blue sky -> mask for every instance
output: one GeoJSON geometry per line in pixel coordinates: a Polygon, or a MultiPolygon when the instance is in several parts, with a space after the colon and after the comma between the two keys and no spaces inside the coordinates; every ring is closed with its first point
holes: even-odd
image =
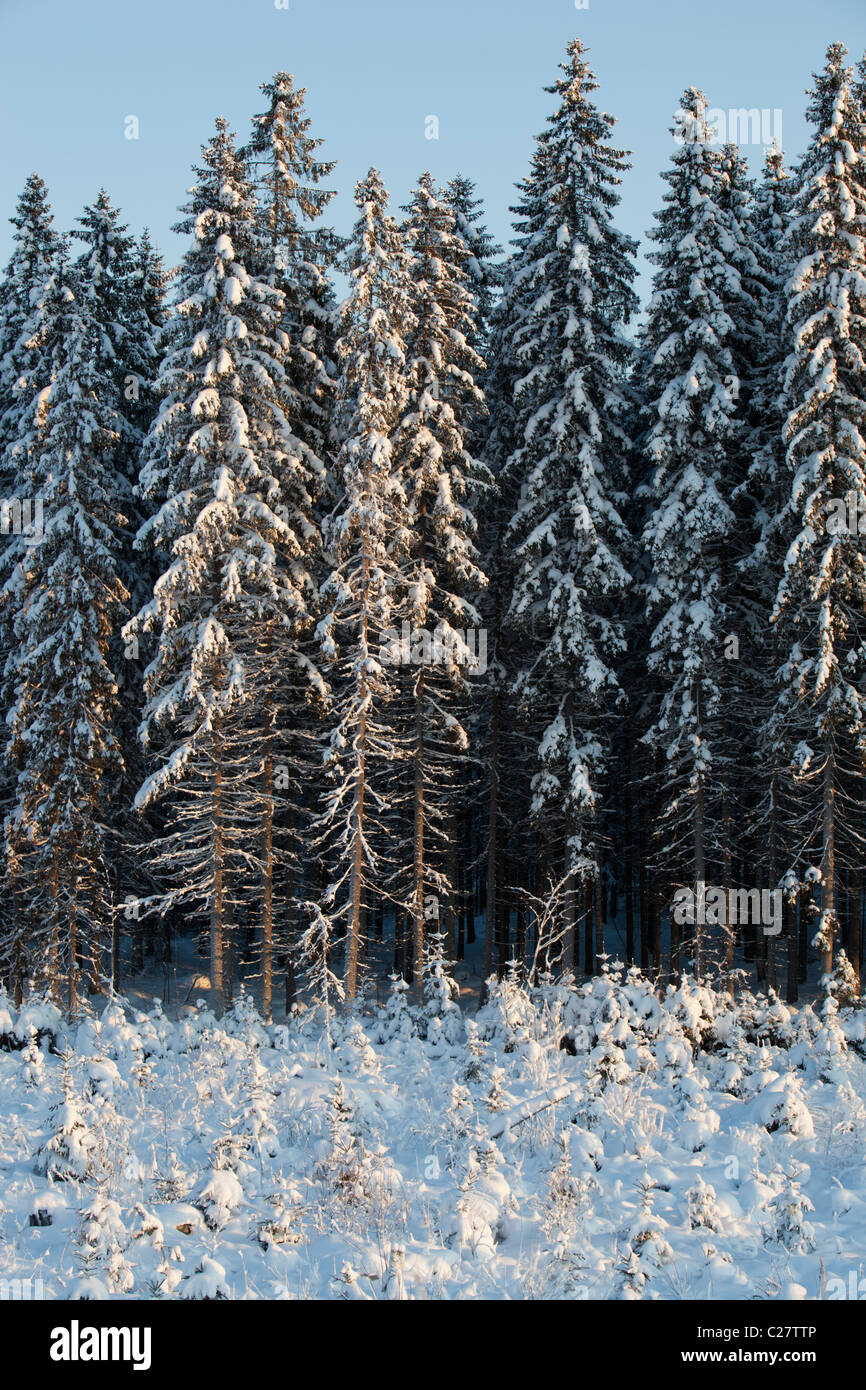
{"type": "MultiPolygon", "coordinates": [[[[340,191],[329,220],[344,233],[353,223],[352,188],[371,163],[381,168],[395,205],[404,202],[417,174],[428,168],[443,182],[459,170],[475,179],[487,205],[489,225],[501,241],[509,238],[513,182],[526,173],[534,135],[542,128],[552,100],[542,89],[552,80],[569,37],[581,36],[600,81],[599,102],[618,118],[617,139],[634,153],[634,167],[624,185],[620,224],[642,242],[663,189],[658,177],[673,148],[668,130],[684,86],[701,85],[715,108],[781,109],[783,144],[793,157],[805,144],[804,91],[829,42],[842,39],[856,60],[866,50],[866,6],[862,0],[720,0],[712,5],[686,0],[589,0],[585,9],[562,0],[287,0],[198,0],[0,0],[5,77],[0,103],[3,159],[0,174],[0,259],[5,264],[11,247],[8,219],[26,176],[35,169],[47,180],[58,224],[67,228],[103,184],[136,232],[147,223],[172,262],[185,244],[169,230],[190,181],[190,168],[221,113],[245,139],[250,115],[262,108],[258,85],[278,69],[290,70],[306,89],[314,132],[325,139],[323,154],[339,161],[332,182],[340,191]],[[138,116],[139,140],[125,139],[124,120],[138,116]],[[439,139],[425,138],[426,117],[438,117],[439,139]]],[[[756,168],[763,161],[760,144],[744,148],[756,168]]]]}

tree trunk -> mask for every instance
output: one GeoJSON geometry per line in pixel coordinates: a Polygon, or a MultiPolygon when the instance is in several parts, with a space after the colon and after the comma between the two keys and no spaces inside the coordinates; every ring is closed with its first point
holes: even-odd
{"type": "Polygon", "coordinates": [[[118,895],[114,893],[112,899],[111,938],[111,980],[113,992],[119,993],[121,976],[121,937],[119,921],[118,895]]]}
{"type": "Polygon", "coordinates": [[[625,840],[624,872],[625,876],[626,955],[628,964],[632,966],[635,962],[634,897],[633,829],[632,791],[631,782],[631,762],[630,758],[626,760],[625,773],[625,802],[624,806],[625,840]]]}
{"type": "Polygon", "coordinates": [[[594,903],[595,907],[594,916],[595,935],[594,952],[594,973],[600,975],[602,970],[602,957],[604,953],[604,914],[602,889],[601,868],[600,863],[597,867],[594,888],[594,903]]]}
{"type": "MultiPolygon", "coordinates": [[[[352,893],[345,951],[345,965],[344,984],[347,1008],[351,1006],[356,996],[363,895],[363,849],[367,727],[366,722],[366,712],[362,707],[359,723],[357,748],[359,760],[358,777],[355,791],[354,820],[353,834],[352,893]]],[[[366,614],[362,620],[362,645],[366,648],[366,614]]]]}
{"type": "MultiPolygon", "coordinates": [[[[730,902],[729,896],[733,878],[732,859],[731,806],[730,786],[726,779],[723,795],[722,822],[722,883],[726,896],[726,902],[730,902]]],[[[734,950],[736,935],[734,924],[727,920],[724,929],[724,977],[726,991],[732,999],[734,992],[733,970],[734,966],[734,950]]]]}
{"type": "Polygon", "coordinates": [[[394,946],[394,974],[401,978],[405,978],[405,915],[402,908],[398,907],[395,909],[394,946]]]}
{"type": "Polygon", "coordinates": [[[860,978],[861,968],[860,945],[860,925],[862,890],[860,884],[862,873],[846,874],[848,881],[847,905],[848,911],[846,949],[857,983],[857,996],[860,996],[860,978]]]}
{"type": "Polygon", "coordinates": [[[829,974],[833,967],[836,904],[835,822],[835,754],[832,741],[828,740],[825,760],[823,784],[823,848],[821,868],[822,874],[822,917],[823,925],[822,974],[829,974]]]}
{"type": "MultiPolygon", "coordinates": [[[[355,819],[352,876],[352,895],[346,943],[344,984],[347,1006],[351,1006],[356,994],[361,925],[363,869],[363,838],[365,758],[362,750],[360,757],[360,763],[355,802],[355,819]]],[[[359,748],[363,749],[366,738],[366,716],[362,712],[359,730],[359,748]]]]}
{"type": "Polygon", "coordinates": [[[448,891],[444,926],[446,958],[450,961],[456,959],[457,921],[459,910],[459,884],[457,858],[457,819],[453,799],[448,814],[448,841],[446,853],[447,867],[448,891]]]}
{"type": "Polygon", "coordinates": [[[565,972],[575,972],[579,950],[578,942],[579,924],[579,880],[576,872],[572,871],[569,877],[566,895],[566,927],[565,946],[563,960],[563,968],[565,972]]]}
{"type": "Polygon", "coordinates": [[[457,875],[458,879],[456,907],[457,911],[457,926],[456,959],[460,961],[465,960],[466,930],[466,869],[465,836],[457,857],[457,875]]]}
{"type": "Polygon", "coordinates": [[[415,690],[415,735],[413,799],[414,805],[413,921],[412,957],[413,987],[416,999],[420,1000],[422,991],[424,948],[425,866],[424,822],[425,816],[424,783],[424,705],[423,701],[424,673],[423,667],[418,674],[415,690]]]}
{"type": "MultiPolygon", "coordinates": [[[[770,824],[768,865],[769,875],[769,892],[775,891],[778,878],[778,824],[776,810],[776,786],[774,777],[771,786],[772,798],[770,824]]],[[[766,923],[761,921],[761,931],[766,942],[767,960],[767,988],[775,992],[777,985],[776,967],[777,961],[776,947],[777,937],[766,937],[765,931],[766,923]]]]}
{"type": "Polygon", "coordinates": [[[213,889],[211,909],[210,952],[211,988],[216,999],[222,999],[224,994],[224,924],[225,910],[223,805],[222,733],[220,716],[216,716],[214,724],[214,756],[212,782],[213,794],[213,889]]]}
{"type": "Polygon", "coordinates": [[[801,984],[806,982],[808,970],[808,950],[810,921],[812,914],[812,890],[810,885],[805,891],[805,900],[801,897],[800,902],[799,919],[798,974],[798,979],[801,984]]]}
{"type": "Polygon", "coordinates": [[[799,975],[797,905],[796,901],[789,902],[786,895],[784,902],[784,910],[787,927],[787,963],[786,1002],[795,1005],[798,1001],[798,979],[799,975]]]}
{"type": "Polygon", "coordinates": [[[500,722],[500,699],[498,690],[494,690],[491,703],[490,740],[490,774],[487,859],[487,893],[483,971],[483,982],[487,981],[492,973],[496,922],[498,848],[499,782],[498,769],[500,722]]]}
{"type": "Polygon", "coordinates": [[[233,1001],[233,994],[235,970],[235,927],[232,906],[227,893],[224,904],[223,929],[222,1005],[224,1013],[230,1009],[233,1001]]]}
{"type": "Polygon", "coordinates": [[[272,1012],[273,974],[273,868],[274,776],[273,749],[273,714],[271,702],[268,696],[265,708],[265,722],[266,732],[262,770],[263,792],[265,801],[262,834],[262,898],[261,917],[262,939],[262,1014],[266,1021],[270,1021],[272,1012]]]}
{"type": "MultiPolygon", "coordinates": [[[[695,798],[693,833],[694,876],[697,887],[696,891],[700,891],[699,885],[705,882],[706,870],[704,813],[705,809],[705,797],[703,784],[699,783],[695,798]]],[[[700,914],[696,914],[694,944],[694,971],[696,979],[700,982],[702,973],[703,926],[699,919],[700,914]]]]}
{"type": "Polygon", "coordinates": [[[646,829],[646,813],[645,808],[642,804],[638,813],[638,877],[639,899],[639,934],[640,968],[645,976],[649,974],[650,964],[650,895],[647,859],[648,848],[646,829]]]}

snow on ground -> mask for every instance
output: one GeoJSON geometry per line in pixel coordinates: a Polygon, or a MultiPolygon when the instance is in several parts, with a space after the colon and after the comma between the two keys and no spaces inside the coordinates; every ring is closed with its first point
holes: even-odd
{"type": "Polygon", "coordinates": [[[221,1021],[203,1005],[187,1008],[175,1019],[113,999],[103,1011],[66,1025],[52,1005],[32,999],[18,1012],[0,995],[0,1280],[30,1280],[47,1298],[735,1298],[842,1298],[858,1287],[866,1252],[866,1028],[862,1012],[787,1010],[778,1000],[742,995],[737,1002],[687,981],[660,1000],[637,972],[615,968],[577,988],[548,982],[530,991],[506,978],[479,1013],[463,1015],[434,979],[422,1010],[412,1011],[399,987],[377,1012],[330,1020],[330,1040],[314,1010],[266,1027],[245,995],[221,1021]]]}

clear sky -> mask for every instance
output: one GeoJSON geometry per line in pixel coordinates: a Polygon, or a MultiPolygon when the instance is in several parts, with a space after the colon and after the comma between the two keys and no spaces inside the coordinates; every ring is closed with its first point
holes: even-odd
{"type": "MultiPolygon", "coordinates": [[[[7,261],[11,245],[8,218],[27,174],[36,169],[48,183],[57,223],[67,228],[103,184],[135,232],[148,224],[171,262],[180,256],[184,242],[169,230],[191,180],[190,167],[221,113],[244,140],[250,115],[263,107],[258,85],[281,68],[292,72],[307,92],[314,133],[324,138],[323,155],[339,160],[332,181],[340,191],[329,220],[344,233],[353,223],[352,188],[372,162],[381,169],[395,205],[404,202],[417,175],[428,167],[442,182],[458,171],[475,178],[494,234],[507,241],[514,181],[525,174],[533,141],[552,105],[543,87],[553,79],[569,38],[581,36],[600,81],[599,103],[618,118],[617,139],[634,153],[634,167],[624,184],[620,225],[642,240],[663,190],[658,177],[671,152],[670,120],[686,84],[703,87],[713,107],[782,110],[782,143],[793,157],[806,139],[804,92],[830,41],[843,40],[855,61],[866,49],[865,0],[590,0],[584,9],[571,0],[0,0],[4,79],[0,102],[0,260],[7,261]],[[125,139],[125,117],[138,117],[139,140],[125,139]],[[438,117],[438,139],[427,139],[428,116],[438,117]]],[[[757,169],[763,160],[760,143],[743,147],[757,169]]]]}

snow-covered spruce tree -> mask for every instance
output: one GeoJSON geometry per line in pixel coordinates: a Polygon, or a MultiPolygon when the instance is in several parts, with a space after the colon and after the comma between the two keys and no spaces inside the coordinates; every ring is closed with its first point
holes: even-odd
{"type": "MultiPolygon", "coordinates": [[[[326,460],[339,448],[336,424],[334,339],[336,332],[336,310],[330,274],[340,248],[339,238],[319,221],[335,193],[324,186],[335,165],[318,157],[323,141],[311,135],[303,88],[295,88],[292,74],[279,72],[261,88],[267,102],[266,110],[253,118],[252,132],[244,152],[258,206],[259,233],[263,254],[260,276],[284,295],[280,325],[286,336],[284,366],[292,431],[320,465],[320,510],[334,501],[326,460]]],[[[297,659],[285,665],[273,705],[294,711],[288,729],[283,721],[274,732],[274,761],[283,792],[278,813],[286,843],[288,888],[276,927],[280,957],[285,968],[287,1008],[293,1000],[298,939],[304,927],[296,918],[295,902],[320,891],[320,861],[309,849],[310,818],[315,814],[315,788],[319,778],[318,739],[321,727],[319,700],[310,701],[309,667],[297,659]]],[[[315,665],[317,657],[312,625],[307,638],[301,633],[295,637],[297,655],[315,665]]],[[[328,572],[323,558],[310,551],[310,571],[318,585],[328,572]]],[[[316,603],[312,592],[308,601],[312,608],[316,603]]]]}
{"type": "MultiPolygon", "coordinates": [[[[36,391],[48,381],[50,355],[44,348],[39,329],[43,290],[51,275],[52,261],[58,245],[44,181],[35,173],[28,178],[11,221],[13,228],[13,251],[0,287],[0,500],[12,503],[15,498],[23,508],[34,501],[22,497],[20,486],[36,391]]],[[[7,735],[5,720],[0,725],[0,816],[5,817],[9,810],[14,780],[13,770],[3,750],[7,735]]],[[[8,882],[0,903],[0,942],[16,933],[16,898],[8,882]]],[[[3,613],[0,607],[0,673],[9,648],[9,632],[3,628],[3,613]]],[[[22,983],[19,971],[14,976],[18,992],[22,983]]],[[[17,552],[14,537],[10,546],[17,552]]],[[[0,541],[4,548],[7,543],[4,536],[0,541]]]]}
{"type": "Polygon", "coordinates": [[[267,110],[253,118],[251,136],[243,152],[256,196],[266,255],[266,279],[285,295],[281,325],[288,336],[285,367],[291,394],[293,428],[306,445],[323,459],[333,438],[335,305],[329,274],[341,246],[333,230],[316,225],[337,191],[319,186],[333,171],[336,162],[320,160],[317,153],[324,141],[309,134],[311,122],[304,107],[306,88],[295,89],[293,75],[279,71],[272,80],[260,86],[268,102],[267,110]]]}
{"type": "MultiPolygon", "coordinates": [[[[474,843],[482,839],[480,823],[485,789],[487,794],[487,818],[489,823],[491,802],[497,801],[500,778],[498,772],[502,750],[502,721],[496,693],[501,689],[501,670],[497,675],[497,655],[501,622],[504,562],[501,544],[501,496],[493,484],[477,500],[480,564],[490,583],[476,598],[487,635],[487,674],[472,681],[472,699],[463,720],[477,759],[477,766],[467,765],[463,776],[451,786],[451,804],[447,811],[449,893],[443,923],[450,955],[463,958],[468,914],[466,905],[474,843]],[[484,789],[484,770],[493,757],[497,769],[484,789]]],[[[498,386],[504,367],[504,338],[497,337],[497,365],[492,360],[494,325],[503,285],[503,269],[496,259],[503,253],[484,226],[482,200],[475,196],[475,182],[459,173],[447,185],[443,194],[455,216],[455,230],[465,243],[468,284],[475,302],[474,329],[469,342],[487,364],[475,372],[476,383],[486,392],[494,371],[498,386]]],[[[493,481],[493,466],[487,456],[492,450],[490,433],[495,424],[484,415],[473,423],[465,441],[471,455],[483,458],[493,481]]],[[[503,857],[505,841],[492,831],[487,844],[488,906],[492,937],[493,904],[497,903],[497,864],[503,857]]],[[[493,948],[485,959],[485,978],[489,974],[493,948]]],[[[504,957],[505,947],[500,933],[500,954],[504,957]]],[[[510,454],[514,443],[509,439],[505,454],[510,454]]]]}
{"type": "MultiPolygon", "coordinates": [[[[754,771],[761,720],[759,713],[761,686],[759,668],[767,647],[766,636],[768,611],[766,587],[754,581],[764,578],[742,562],[751,555],[760,531],[748,482],[756,448],[753,392],[767,348],[767,326],[764,315],[770,304],[768,293],[771,267],[759,253],[754,183],[737,145],[725,144],[719,152],[720,179],[718,207],[729,240],[721,246],[737,275],[720,284],[720,304],[734,326],[728,340],[732,349],[734,373],[725,384],[736,410],[736,426],[728,441],[725,486],[734,518],[727,546],[721,555],[721,570],[728,613],[725,647],[725,680],[721,738],[731,751],[730,764],[719,777],[718,877],[725,886],[742,883],[748,888],[770,877],[776,888],[778,843],[773,839],[763,865],[755,862],[755,846],[762,842],[748,833],[760,785],[754,771]]],[[[754,954],[762,973],[767,947],[755,923],[745,927],[747,959],[754,954]]],[[[735,932],[722,932],[724,968],[729,980],[733,968],[735,932]]]]}
{"type": "MultiPolygon", "coordinates": [[[[690,86],[682,99],[676,151],[664,176],[669,188],[650,236],[657,248],[649,257],[657,267],[642,345],[646,423],[645,455],[653,468],[653,509],[643,534],[652,567],[647,586],[647,618],[651,626],[648,666],[658,685],[651,725],[645,736],[660,769],[660,814],[654,849],[664,888],[706,879],[709,864],[719,858],[718,831],[729,773],[725,638],[729,634],[730,590],[728,558],[735,523],[731,495],[741,431],[735,384],[740,378],[732,304],[744,294],[738,250],[724,203],[728,188],[721,154],[713,147],[704,94],[690,86]]],[[[672,970],[679,970],[677,933],[672,939],[672,970]]],[[[700,968],[701,939],[695,942],[696,968],[700,968]]]]}
{"type": "MultiPolygon", "coordinates": [[[[134,433],[134,446],[125,459],[124,484],[130,493],[123,501],[127,519],[123,541],[123,577],[130,593],[127,616],[138,611],[148,601],[158,574],[154,554],[134,549],[134,539],[148,514],[137,491],[142,444],[158,411],[157,379],[163,348],[162,336],[167,320],[167,296],[174,272],[168,270],[147,229],[131,247],[118,312],[125,334],[121,366],[122,410],[134,433]]],[[[155,810],[144,815],[130,818],[119,829],[119,842],[112,855],[115,885],[112,976],[115,989],[119,988],[120,970],[121,926],[129,913],[131,939],[130,966],[133,971],[143,968],[144,923],[136,919],[130,901],[149,895],[156,886],[144,872],[143,844],[157,834],[161,818],[155,810]],[[127,903],[121,916],[121,899],[127,903]]],[[[118,683],[118,731],[123,751],[124,774],[119,796],[123,804],[130,805],[147,772],[138,732],[141,715],[144,664],[138,641],[127,641],[118,633],[118,654],[114,666],[118,683]]]]}
{"type": "Polygon", "coordinates": [[[858,806],[862,804],[866,753],[864,666],[866,659],[866,541],[851,506],[863,517],[866,488],[866,170],[864,163],[863,112],[841,44],[829,47],[825,67],[815,78],[807,114],[815,130],[799,168],[792,208],[792,240],[798,262],[786,286],[787,320],[794,344],[785,371],[785,439],[791,491],[785,519],[786,554],[774,612],[783,659],[778,710],[797,736],[805,712],[806,734],[791,745],[791,756],[802,797],[809,808],[803,822],[812,831],[805,851],[820,859],[821,907],[816,938],[825,974],[831,970],[839,922],[837,899],[843,869],[862,865],[864,844],[858,806]]]}
{"type": "Polygon", "coordinates": [[[112,392],[109,404],[118,412],[122,471],[128,481],[127,496],[122,499],[126,504],[137,476],[137,457],[140,438],[131,420],[135,391],[126,393],[127,377],[135,372],[143,377],[153,375],[150,353],[150,324],[134,342],[129,322],[134,313],[132,298],[138,287],[133,284],[135,243],[105,191],[101,189],[92,205],[85,208],[72,235],[85,246],[74,266],[80,296],[85,302],[89,313],[103,331],[100,347],[103,373],[112,392]],[[149,357],[150,371],[143,365],[149,357]]]}
{"type": "Polygon", "coordinates": [[[269,766],[281,668],[300,661],[314,685],[321,679],[294,643],[312,621],[309,605],[314,589],[308,558],[320,545],[311,499],[322,469],[318,459],[294,434],[290,422],[291,392],[283,364],[288,343],[281,327],[283,293],[255,274],[263,258],[254,197],[227,123],[221,118],[203,157],[180,230],[194,234],[178,277],[179,300],[169,325],[159,384],[163,405],[146,441],[140,493],[156,509],[139,533],[137,544],[155,549],[161,569],[151,600],[127,627],[129,636],[153,634],[157,650],[145,673],[144,740],[154,741],[158,764],[135,798],[139,809],[165,799],[169,822],[167,833],[149,850],[152,868],[164,878],[163,906],[185,903],[210,916],[212,987],[227,1006],[233,991],[233,920],[241,906],[260,921],[263,955],[263,1010],[269,1012],[274,863],[279,855],[273,768],[269,766]]]}
{"type": "MultiPolygon", "coordinates": [[[[30,470],[31,458],[39,441],[58,357],[68,325],[64,315],[72,297],[68,238],[55,240],[51,253],[38,261],[29,295],[31,308],[21,330],[17,343],[4,360],[13,385],[11,402],[0,423],[2,446],[0,473],[6,484],[17,492],[20,511],[13,506],[3,521],[5,531],[11,532],[1,548],[3,578],[13,574],[40,529],[36,498],[25,490],[35,482],[30,470]]],[[[0,614],[9,611],[5,604],[0,606],[0,614]]]]}
{"type": "Polygon", "coordinates": [[[456,230],[454,214],[435,188],[432,176],[425,172],[413,192],[404,228],[411,254],[410,324],[406,356],[407,402],[392,443],[406,496],[412,535],[409,560],[409,599],[407,619],[415,633],[402,679],[411,748],[412,864],[410,896],[412,928],[412,984],[419,998],[422,985],[425,916],[450,892],[441,864],[447,828],[448,791],[468,745],[459,710],[466,695],[480,617],[472,598],[485,584],[474,539],[477,527],[472,509],[474,485],[482,483],[485,471],[466,448],[466,437],[485,405],[473,375],[484,363],[470,343],[475,329],[475,304],[468,282],[466,243],[456,230]]]}
{"type": "Polygon", "coordinates": [[[2,542],[6,551],[3,561],[5,571],[14,566],[24,543],[15,534],[16,529],[33,521],[33,498],[24,497],[22,491],[29,451],[35,441],[44,391],[50,385],[58,322],[45,317],[46,294],[62,244],[54,230],[44,182],[35,174],[28,179],[12,220],[14,250],[3,280],[0,308],[0,500],[17,500],[22,510],[18,517],[13,510],[3,518],[4,536],[12,528],[11,540],[2,542]]]}
{"type": "MultiPolygon", "coordinates": [[[[121,783],[113,789],[115,805],[129,805],[145,773],[136,729],[140,718],[142,666],[121,636],[122,623],[148,599],[154,577],[146,558],[132,544],[143,518],[134,495],[138,477],[141,445],[154,405],[153,384],[156,366],[155,332],[161,316],[159,264],[148,264],[155,254],[148,241],[139,249],[103,189],[85,210],[73,235],[84,247],[74,266],[81,297],[98,330],[95,369],[104,385],[103,403],[114,412],[116,439],[110,460],[111,470],[117,488],[116,509],[124,518],[118,534],[117,558],[118,574],[130,598],[130,604],[118,615],[108,658],[119,687],[115,708],[115,731],[124,757],[121,783]]],[[[129,845],[128,826],[112,821],[111,863],[115,902],[111,980],[116,988],[119,982],[119,903],[138,877],[133,866],[135,837],[129,845]]],[[[133,969],[140,964],[141,931],[134,933],[133,969]]]]}
{"type": "Polygon", "coordinates": [[[573,965],[579,893],[585,889],[596,921],[595,957],[602,951],[596,902],[601,854],[598,831],[600,800],[608,763],[611,721],[623,696],[616,672],[625,641],[617,609],[630,580],[621,556],[626,538],[616,499],[617,472],[627,448],[625,374],[631,353],[620,327],[637,305],[632,289],[634,244],[612,225],[625,154],[608,143],[614,121],[591,100],[597,84],[578,39],[569,44],[561,75],[550,89],[558,105],[539,141],[518,209],[519,291],[526,308],[515,334],[523,375],[518,384],[517,446],[506,468],[517,501],[507,537],[515,552],[515,576],[507,620],[520,640],[520,659],[512,684],[533,748],[531,816],[545,831],[558,876],[571,874],[571,922],[564,964],[573,965]]]}
{"type": "Polygon", "coordinates": [[[101,1169],[98,1136],[92,1125],[93,1112],[75,1087],[69,1071],[68,1060],[64,1059],[63,1070],[63,1098],[53,1105],[48,1117],[50,1129],[48,1136],[38,1149],[34,1165],[35,1172],[46,1176],[55,1182],[81,1182],[105,1176],[101,1169]]]}
{"type": "Polygon", "coordinates": [[[126,592],[117,574],[118,480],[113,464],[120,434],[100,342],[102,327],[63,258],[59,260],[43,303],[45,339],[54,343],[50,388],[43,393],[24,475],[25,490],[43,507],[43,534],[40,542],[19,548],[17,562],[7,578],[1,596],[14,647],[5,671],[11,757],[18,771],[14,803],[6,821],[7,864],[18,893],[28,904],[24,939],[12,941],[17,975],[21,956],[32,974],[46,977],[56,996],[65,982],[69,1008],[77,1005],[82,967],[89,990],[101,989],[102,954],[107,924],[105,846],[105,795],[121,766],[121,752],[112,726],[117,687],[108,660],[111,639],[126,592]]]}
{"type": "MultiPolygon", "coordinates": [[[[146,228],[136,243],[121,235],[126,229],[117,227],[117,215],[100,196],[94,209],[86,213],[85,232],[76,234],[92,245],[87,264],[93,265],[97,256],[103,266],[112,250],[115,267],[111,291],[103,296],[104,312],[115,315],[109,329],[120,340],[116,352],[122,410],[132,432],[132,447],[122,458],[124,478],[128,481],[129,496],[124,499],[124,509],[130,515],[127,529],[134,538],[148,514],[138,491],[142,444],[158,412],[157,378],[166,343],[164,337],[168,316],[167,297],[175,272],[167,269],[146,228]]],[[[150,557],[142,552],[132,553],[125,558],[127,581],[135,611],[150,594],[156,574],[150,557]]]]}
{"type": "Polygon", "coordinates": [[[660,966],[660,919],[655,886],[651,878],[649,848],[658,798],[657,756],[640,740],[651,718],[656,682],[647,672],[649,636],[645,619],[645,595],[651,565],[643,541],[643,531],[652,512],[654,468],[645,453],[640,406],[646,363],[638,332],[627,387],[631,408],[631,448],[624,460],[619,486],[623,496],[619,510],[628,534],[622,557],[633,579],[620,607],[627,648],[617,670],[627,700],[614,730],[608,786],[618,789],[605,808],[604,825],[608,843],[607,880],[614,890],[615,902],[621,892],[624,899],[625,956],[646,974],[660,966]]]}
{"type": "Polygon", "coordinates": [[[106,1298],[114,1294],[129,1294],[134,1287],[135,1280],[132,1266],[125,1256],[132,1240],[122,1218],[120,1204],[98,1189],[91,1202],[81,1209],[76,1242],[81,1275],[74,1289],[74,1296],[79,1299],[106,1298]]]}
{"type": "MultiPolygon", "coordinates": [[[[748,646],[737,672],[739,697],[735,713],[738,730],[747,731],[747,743],[761,770],[760,780],[747,773],[741,756],[739,770],[747,790],[735,817],[741,822],[741,855],[748,861],[747,839],[766,848],[768,886],[772,889],[790,868],[800,836],[795,833],[788,736],[776,702],[776,676],[781,662],[776,631],[769,622],[784,561],[785,515],[791,491],[785,460],[782,382],[788,343],[784,286],[790,274],[789,210],[792,184],[780,150],[774,146],[766,154],[763,178],[755,193],[752,217],[753,245],[758,261],[760,343],[747,364],[745,382],[745,450],[748,460],[745,478],[739,482],[733,505],[748,549],[737,561],[740,587],[739,612],[748,646]]],[[[796,1002],[798,989],[797,932],[788,933],[788,1002],[796,1002]]],[[[776,938],[767,942],[766,971],[770,988],[775,988],[776,938]]],[[[763,972],[763,954],[751,931],[746,939],[746,958],[756,950],[759,977],[763,972]]]]}
{"type": "Polygon", "coordinates": [[[756,600],[766,646],[766,618],[772,607],[783,556],[780,552],[780,523],[789,499],[789,480],[785,463],[783,377],[788,350],[785,285],[793,268],[789,224],[793,181],[784,163],[783,152],[773,145],[766,154],[762,180],[755,192],[752,216],[753,246],[758,262],[760,329],[758,347],[749,360],[746,381],[746,451],[751,463],[740,489],[753,519],[752,550],[740,563],[762,595],[756,600]]]}
{"type": "Polygon", "coordinates": [[[345,928],[344,992],[350,1004],[356,994],[363,917],[391,874],[380,861],[381,840],[386,840],[397,765],[406,757],[405,738],[393,727],[397,672],[392,665],[393,631],[399,627],[405,600],[408,536],[405,494],[396,469],[391,440],[405,399],[405,332],[409,323],[407,260],[402,238],[388,211],[388,197],[378,171],[372,168],[354,192],[360,214],[347,250],[350,290],[341,308],[339,344],[343,444],[335,462],[339,498],[325,535],[335,565],[322,590],[327,609],[319,632],[335,670],[329,675],[334,692],[333,724],[325,754],[326,782],[317,830],[329,877],[323,903],[335,929],[345,928]]]}
{"type": "Polygon", "coordinates": [[[168,319],[167,298],[175,273],[168,267],[146,227],[131,251],[131,269],[127,280],[128,300],[124,308],[124,320],[130,331],[131,351],[125,363],[124,396],[129,402],[128,411],[143,439],[157,413],[159,404],[155,384],[162,353],[162,335],[168,319]]]}
{"type": "MultiPolygon", "coordinates": [[[[13,251],[3,279],[0,306],[0,455],[5,456],[9,446],[18,440],[16,425],[19,409],[26,408],[28,383],[32,378],[34,353],[38,352],[38,342],[32,342],[41,293],[51,274],[53,256],[59,247],[44,181],[35,172],[27,180],[17,203],[15,214],[10,220],[15,230],[13,234],[13,251]],[[13,404],[18,407],[13,418],[7,419],[5,414],[13,404]]],[[[7,460],[4,470],[3,487],[7,484],[6,468],[11,460],[7,460]]]]}
{"type": "Polygon", "coordinates": [[[494,240],[483,221],[483,201],[475,196],[476,186],[471,178],[458,174],[443,188],[444,198],[455,216],[455,231],[464,241],[468,254],[465,261],[469,287],[475,299],[474,330],[471,341],[474,348],[486,362],[489,354],[493,317],[503,281],[502,270],[496,259],[502,255],[502,249],[494,240]]]}
{"type": "MultiPolygon", "coordinates": [[[[503,292],[492,317],[485,394],[489,414],[479,451],[492,481],[479,506],[479,543],[488,584],[480,603],[487,639],[487,673],[477,681],[479,699],[476,714],[480,752],[486,771],[486,911],[483,974],[486,983],[495,962],[500,973],[506,967],[508,946],[509,885],[529,889],[534,855],[525,811],[529,801],[525,737],[507,715],[509,674],[517,664],[515,635],[504,621],[513,584],[514,556],[504,537],[517,503],[506,466],[516,446],[517,414],[514,389],[522,374],[515,346],[516,330],[526,309],[516,283],[517,258],[511,257],[502,272],[503,292]],[[513,867],[510,873],[505,860],[510,847],[513,867]]],[[[518,906],[518,939],[525,912],[518,906]]],[[[465,812],[466,822],[472,813],[471,804],[465,812]]],[[[464,850],[471,857],[471,841],[464,850]]],[[[519,938],[516,951],[522,956],[519,938]]]]}

